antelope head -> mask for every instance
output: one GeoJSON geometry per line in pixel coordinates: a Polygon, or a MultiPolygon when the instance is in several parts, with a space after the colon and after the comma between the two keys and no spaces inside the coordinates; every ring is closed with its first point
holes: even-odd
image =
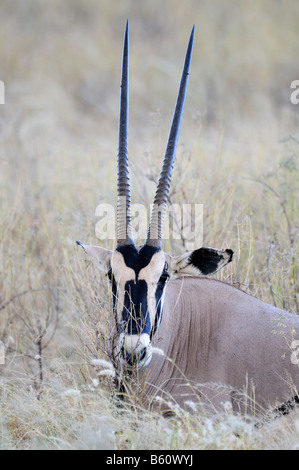
{"type": "Polygon", "coordinates": [[[113,299],[113,306],[118,335],[114,351],[114,355],[129,367],[140,367],[148,364],[151,359],[151,345],[153,337],[161,319],[163,307],[163,297],[168,279],[175,275],[188,275],[204,276],[215,272],[230,262],[234,253],[230,250],[218,250],[210,248],[200,248],[177,257],[173,257],[163,252],[161,239],[163,220],[166,210],[173,166],[185,99],[194,38],[194,26],[189,40],[175,110],[152,211],[146,241],[140,249],[134,243],[131,219],[131,204],[128,161],[128,109],[129,35],[127,22],[124,39],[120,102],[118,161],[117,237],[117,246],[114,252],[98,246],[85,245],[77,242],[91,259],[98,265],[99,269],[107,273],[111,283],[113,299]]]}

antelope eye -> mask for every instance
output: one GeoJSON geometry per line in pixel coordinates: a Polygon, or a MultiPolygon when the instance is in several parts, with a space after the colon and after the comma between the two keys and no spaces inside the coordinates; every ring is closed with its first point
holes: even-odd
{"type": "Polygon", "coordinates": [[[112,271],[111,267],[110,267],[106,274],[106,275],[109,279],[111,282],[112,279],[112,275],[113,277],[112,272],[112,271]]]}
{"type": "Polygon", "coordinates": [[[164,284],[168,279],[170,277],[168,272],[167,271],[163,271],[162,275],[160,276],[159,283],[160,283],[164,284]]]}

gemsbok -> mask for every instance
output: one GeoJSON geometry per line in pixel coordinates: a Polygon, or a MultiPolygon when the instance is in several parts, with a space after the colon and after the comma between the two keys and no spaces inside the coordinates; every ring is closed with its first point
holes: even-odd
{"type": "Polygon", "coordinates": [[[231,249],[220,250],[202,247],[174,257],[162,251],[162,227],[168,199],[172,171],[185,99],[192,53],[194,34],[193,26],[187,50],[175,110],[152,211],[146,241],[142,247],[135,246],[133,238],[128,160],[128,107],[129,37],[127,22],[124,39],[121,82],[118,154],[117,245],[115,251],[92,245],[87,245],[77,242],[85,252],[110,279],[117,335],[113,347],[113,356],[120,369],[127,371],[126,377],[136,396],[141,397],[147,405],[159,406],[163,413],[176,406],[191,412],[202,409],[209,413],[221,412],[228,409],[247,414],[258,414],[270,409],[285,410],[298,402],[299,376],[299,317],[270,305],[227,283],[207,277],[232,261],[233,253],[231,249]]]}

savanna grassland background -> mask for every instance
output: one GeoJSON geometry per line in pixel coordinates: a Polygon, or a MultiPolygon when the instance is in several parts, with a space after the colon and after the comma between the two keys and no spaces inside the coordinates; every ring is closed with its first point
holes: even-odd
{"type": "MultiPolygon", "coordinates": [[[[183,413],[179,420],[168,421],[138,407],[117,408],[111,392],[111,379],[101,374],[105,363],[95,368],[90,362],[93,357],[105,359],[105,350],[109,349],[110,317],[109,285],[106,278],[85,262],[75,245],[76,239],[95,244],[95,209],[100,202],[115,203],[118,106],[122,41],[126,18],[130,20],[130,159],[133,202],[151,203],[166,143],[187,42],[192,26],[197,26],[188,93],[173,178],[171,202],[204,203],[204,245],[235,250],[235,261],[221,273],[221,278],[270,303],[298,313],[299,151],[299,107],[290,103],[290,83],[299,77],[298,49],[299,3],[294,0],[242,0],[163,0],[96,0],[2,0],[0,8],[0,78],[5,84],[6,104],[0,106],[0,263],[0,339],[5,346],[5,364],[0,366],[0,449],[290,449],[299,447],[299,413],[268,421],[261,427],[255,427],[253,422],[226,413],[216,421],[200,416],[192,419],[183,413]]],[[[167,241],[164,247],[177,255],[184,250],[183,243],[167,241]]],[[[101,244],[113,249],[113,240],[101,244]]]]}

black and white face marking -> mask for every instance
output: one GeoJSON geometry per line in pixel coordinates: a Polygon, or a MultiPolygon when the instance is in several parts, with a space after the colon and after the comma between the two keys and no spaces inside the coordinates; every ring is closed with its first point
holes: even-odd
{"type": "Polygon", "coordinates": [[[119,358],[130,367],[134,365],[140,367],[149,363],[151,359],[151,341],[163,314],[163,299],[168,278],[185,275],[198,276],[205,276],[214,273],[232,261],[233,257],[233,251],[229,249],[223,250],[203,247],[175,257],[169,256],[158,248],[145,245],[139,250],[133,245],[120,246],[113,252],[102,247],[86,245],[76,242],[101,270],[108,272],[112,287],[114,313],[118,332],[118,338],[115,350],[115,357],[119,358]]]}
{"type": "Polygon", "coordinates": [[[169,276],[167,268],[166,256],[160,249],[146,245],[139,251],[134,245],[125,245],[117,248],[112,256],[110,268],[108,274],[112,284],[114,311],[119,336],[114,354],[129,366],[137,365],[140,367],[147,364],[151,358],[151,340],[161,318],[164,289],[169,276]]]}

